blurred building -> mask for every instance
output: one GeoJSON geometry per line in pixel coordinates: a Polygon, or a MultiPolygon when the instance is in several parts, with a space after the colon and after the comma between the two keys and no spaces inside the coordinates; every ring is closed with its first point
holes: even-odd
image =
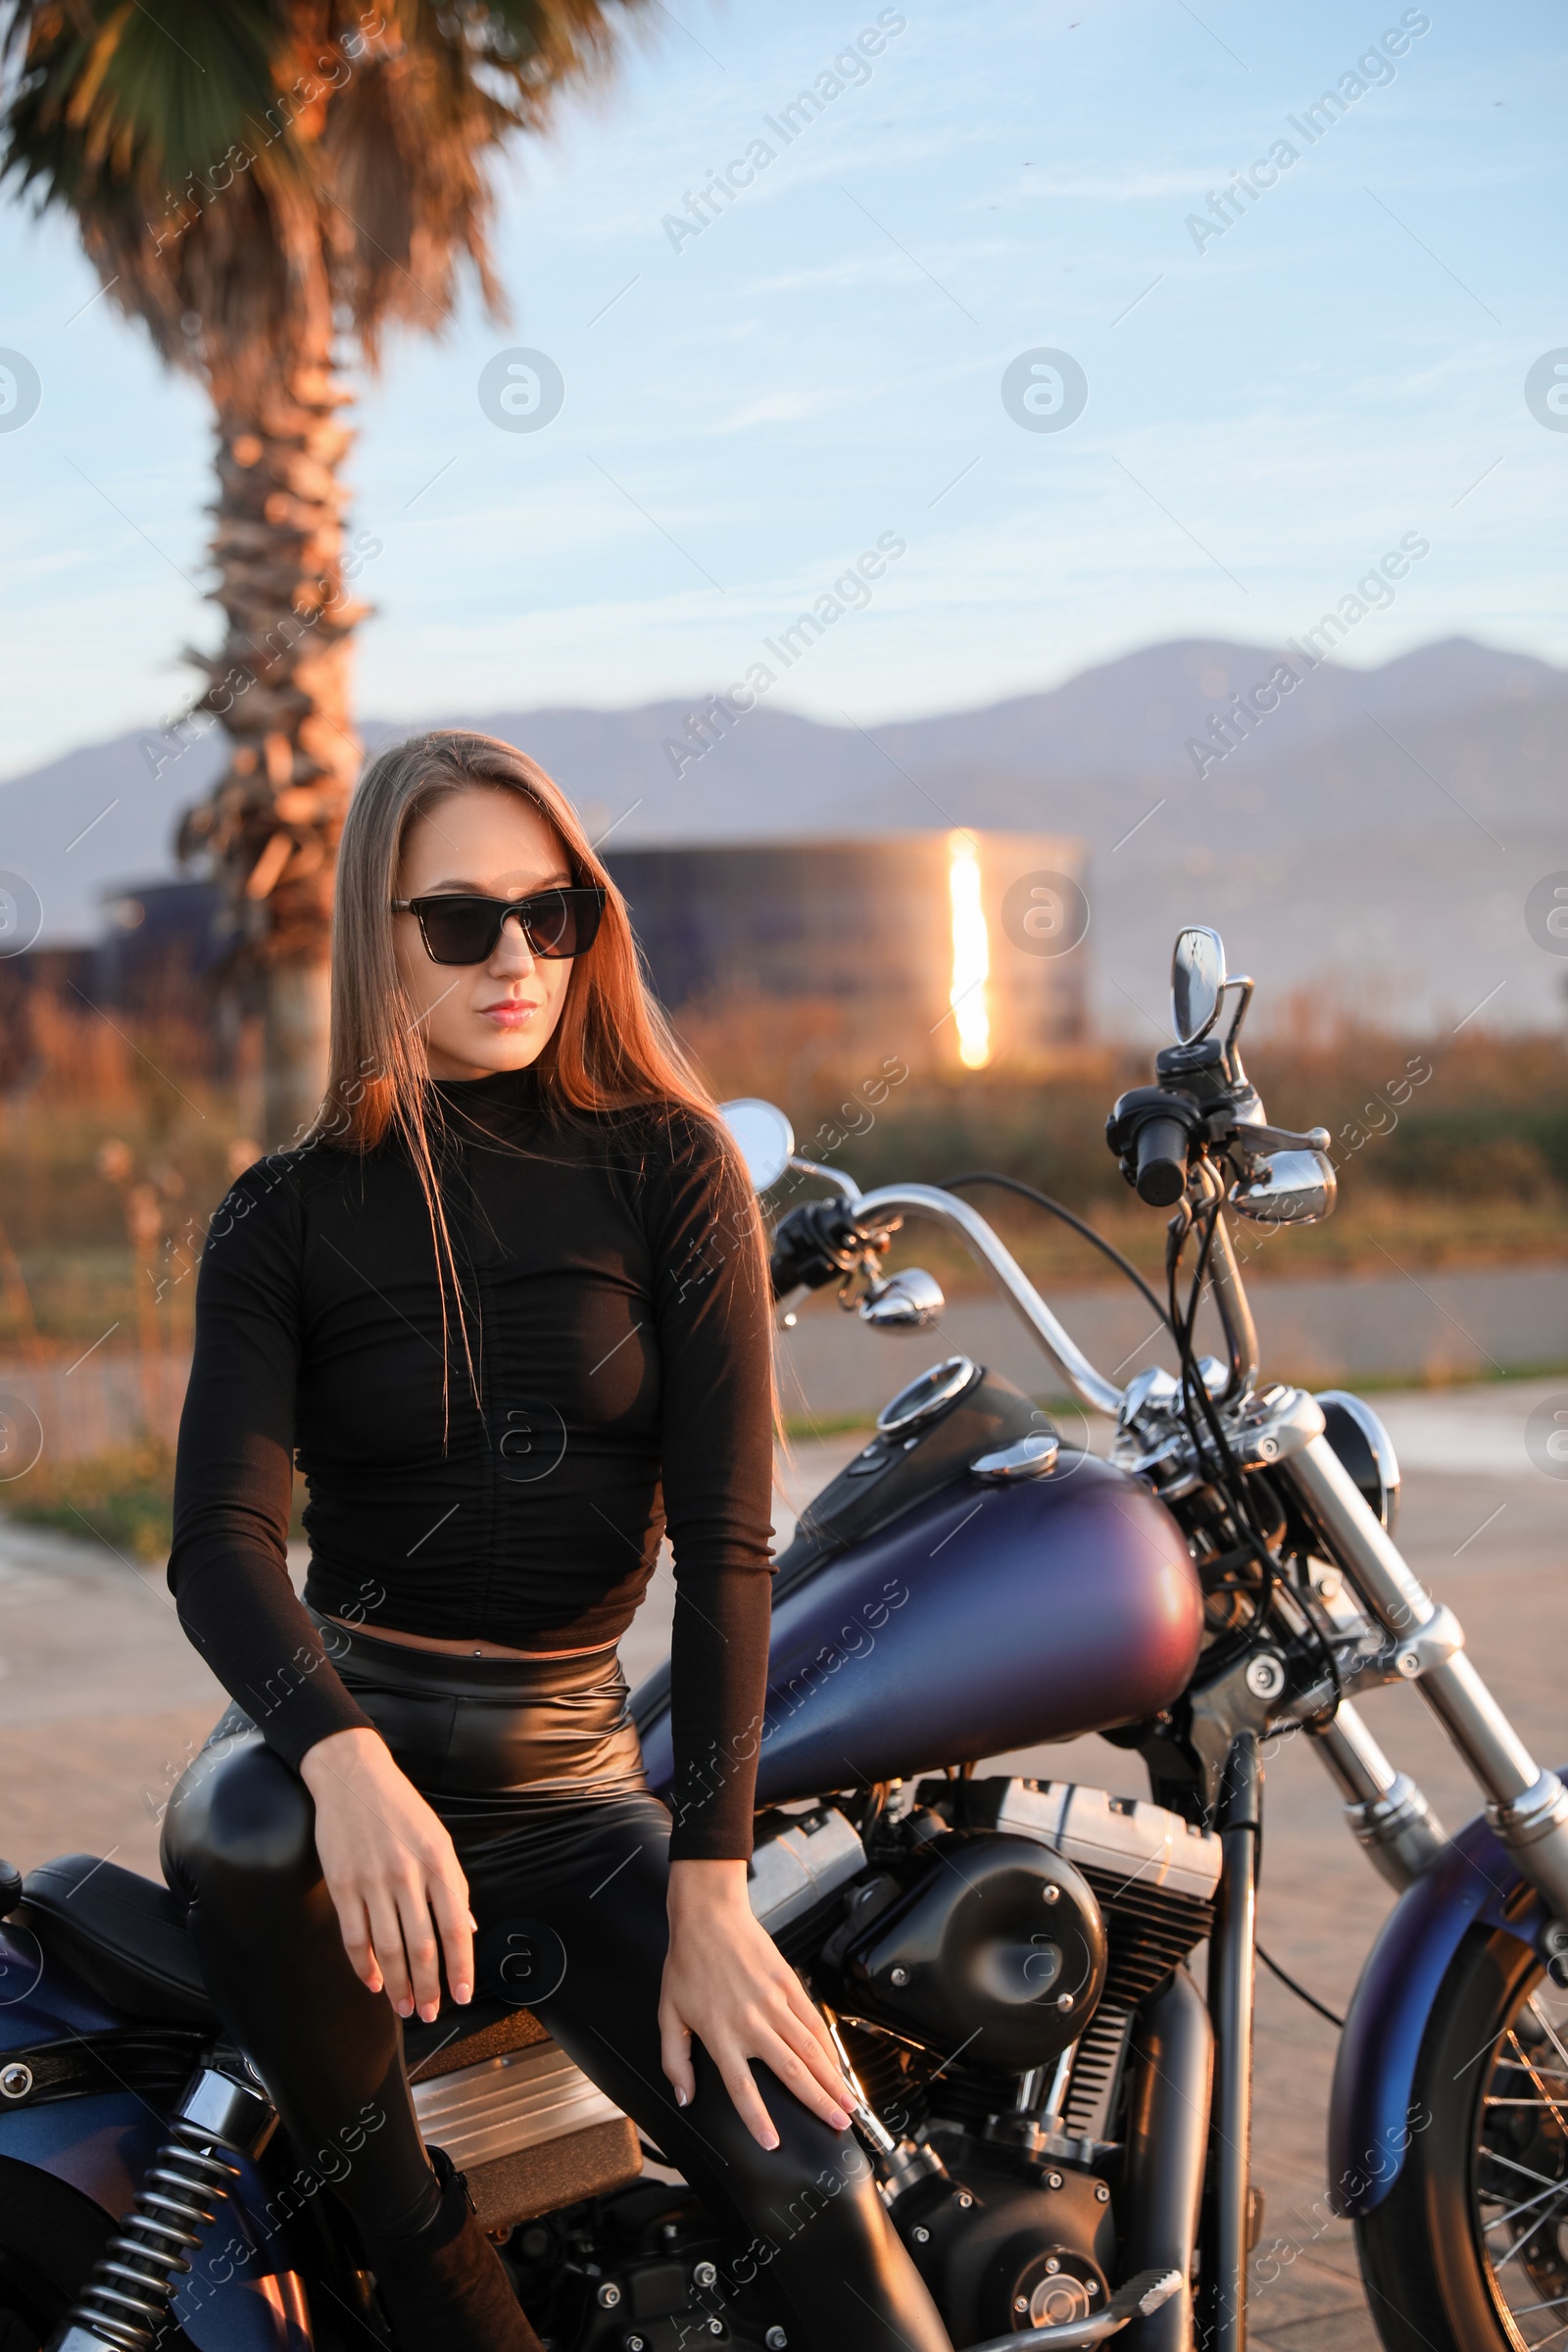
{"type": "MultiPolygon", "coordinates": [[[[1084,1036],[1087,1016],[1087,844],[1067,836],[956,830],[617,850],[606,860],[628,903],[658,995],[671,1014],[722,1025],[749,1018],[787,1046],[793,1020],[872,1064],[897,1054],[919,1072],[1023,1066],[1084,1036]]],[[[34,950],[0,962],[0,1090],[26,1061],[24,1002],[31,989],[49,990],[63,1004],[144,1021],[179,1022],[205,1034],[220,1064],[232,1049],[233,1005],[221,1003],[214,985],[229,945],[221,889],[205,880],[130,883],[102,895],[103,930],[92,947],[34,950]]]]}
{"type": "Polygon", "coordinates": [[[231,944],[224,923],[226,901],[220,885],[201,879],[132,884],[102,894],[103,930],[94,952],[94,989],[103,1002],[148,1016],[178,1007],[198,1016],[206,1005],[208,984],[231,944]]]}
{"type": "Polygon", "coordinates": [[[176,1028],[181,1034],[185,1067],[207,1067],[232,1048],[223,1012],[211,983],[228,946],[222,891],[209,881],[160,880],[126,885],[100,894],[102,930],[93,944],[31,948],[0,959],[0,1095],[27,1089],[43,1076],[48,1058],[40,1050],[29,999],[47,998],[70,1016],[96,1014],[176,1028]]]}
{"type": "Polygon", "coordinates": [[[606,859],[627,900],[659,997],[676,1019],[689,1011],[721,1018],[731,1006],[831,1004],[841,1012],[843,1045],[878,1055],[897,1052],[917,1070],[1023,1064],[1084,1035],[1087,1013],[1087,843],[1066,836],[952,830],[875,836],[621,850],[606,859]]]}

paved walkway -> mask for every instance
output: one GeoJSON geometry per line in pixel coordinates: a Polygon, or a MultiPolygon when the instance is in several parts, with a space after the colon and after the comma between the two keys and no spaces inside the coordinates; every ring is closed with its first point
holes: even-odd
{"type": "MultiPolygon", "coordinates": [[[[181,1637],[161,1580],[109,1549],[0,1522],[0,1851],[24,1868],[55,1851],[89,1849],[155,1876],[159,1815],[170,1788],[220,1708],[220,1692],[181,1637]]],[[[1407,1471],[1400,1539],[1417,1573],[1461,1615],[1476,1661],[1542,1760],[1568,1762],[1563,1665],[1568,1656],[1568,1487],[1534,1470],[1523,1445],[1530,1408],[1568,1384],[1541,1383],[1379,1397],[1407,1471]]],[[[1265,2192],[1270,2283],[1255,2288],[1250,2330],[1260,2352],[1376,2352],[1348,2227],[1321,2223],[1324,2115],[1336,2038],[1333,2029],[1260,1974],[1256,2077],[1257,2130],[1254,2176],[1265,2192]]],[[[1264,1943],[1332,2007],[1342,2009],[1391,1898],[1341,1826],[1335,1793],[1305,1740],[1297,1740],[1270,1765],[1260,1925],[1264,1943]]],[[[1478,1809],[1474,1790],[1415,1693],[1401,1687],[1365,1702],[1373,1727],[1396,1760],[1416,1776],[1450,1828],[1478,1809]]],[[[1136,1760],[1095,1740],[1009,1758],[1009,1768],[1143,1793],[1136,1760]]],[[[780,1471],[780,1525],[860,1443],[854,1437],[802,1446],[780,1471]]],[[[635,1681],[664,1648],[672,1585],[666,1567],[624,1649],[635,1681]]]]}

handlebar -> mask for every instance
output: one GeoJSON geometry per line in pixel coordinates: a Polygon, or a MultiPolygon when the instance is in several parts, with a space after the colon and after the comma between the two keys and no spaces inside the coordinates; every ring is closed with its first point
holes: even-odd
{"type": "MultiPolygon", "coordinates": [[[[1080,1348],[985,1219],[956,1196],[933,1186],[896,1183],[863,1195],[841,1171],[831,1171],[850,1220],[863,1228],[889,1224],[903,1214],[924,1215],[955,1230],[1000,1283],[1008,1301],[1036,1341],[1043,1345],[1083,1403],[1114,1420],[1120,1411],[1123,1391],[1099,1371],[1080,1348]]],[[[1221,1208],[1215,1218],[1212,1282],[1213,1298],[1227,1341],[1231,1376],[1224,1394],[1227,1400],[1249,1389],[1259,1365],[1256,1334],[1221,1208]]],[[[1184,1183],[1188,1141],[1179,1121],[1170,1122],[1177,1127],[1184,1183]]]]}
{"type": "MultiPolygon", "coordinates": [[[[957,1231],[975,1256],[996,1276],[1012,1307],[1035,1339],[1044,1346],[1084,1403],[1115,1420],[1124,1392],[1091,1363],[984,1218],[955,1196],[933,1186],[894,1184],[863,1195],[854,1191],[852,1215],[858,1225],[889,1224],[897,1215],[925,1215],[957,1231]]],[[[1257,1342],[1222,1212],[1216,1217],[1213,1297],[1227,1339],[1231,1372],[1226,1397],[1248,1389],[1257,1370],[1257,1342]]],[[[851,1180],[839,1179],[847,1196],[851,1180]]]]}
{"type": "Polygon", "coordinates": [[[897,1214],[917,1214],[931,1217],[958,1232],[977,1258],[996,1276],[1020,1319],[1055,1361],[1076,1394],[1087,1405],[1114,1419],[1121,1404],[1122,1390],[1096,1369],[1031,1284],[1020,1266],[983,1218],[966,1203],[937,1188],[921,1185],[891,1185],[858,1197],[853,1208],[857,1221],[884,1223],[897,1214]]]}

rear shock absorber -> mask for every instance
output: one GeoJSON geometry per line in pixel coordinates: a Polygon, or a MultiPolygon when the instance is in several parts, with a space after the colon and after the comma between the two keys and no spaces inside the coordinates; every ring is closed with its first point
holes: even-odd
{"type": "Polygon", "coordinates": [[[255,2158],[265,2146],[279,2120],[267,2095],[232,2073],[208,2066],[192,2078],[175,2110],[171,2136],[160,2147],[132,2208],[106,2248],[69,2320],[51,2340],[50,2352],[150,2352],[162,2332],[178,2279],[192,2269],[188,2255],[242,2173],[236,2157],[255,2158]]]}

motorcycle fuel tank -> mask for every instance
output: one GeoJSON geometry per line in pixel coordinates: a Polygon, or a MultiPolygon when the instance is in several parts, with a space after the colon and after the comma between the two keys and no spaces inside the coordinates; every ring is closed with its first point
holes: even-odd
{"type": "MultiPolygon", "coordinates": [[[[758,1805],[793,1801],[827,1789],[911,1776],[926,1766],[980,1758],[1144,1719],[1180,1695],[1197,1664],[1202,1622],[1201,1592],[1179,1526],[1146,1488],[1093,1456],[1063,1449],[1052,1473],[1014,1486],[989,1487],[965,1478],[824,1564],[775,1603],[758,1771],[758,1805]]],[[[650,1783],[662,1791],[672,1777],[667,1703],[649,1721],[638,1708],[650,1783]]],[[[721,1777],[731,1760],[715,1754],[709,1769],[721,1777]]]]}

